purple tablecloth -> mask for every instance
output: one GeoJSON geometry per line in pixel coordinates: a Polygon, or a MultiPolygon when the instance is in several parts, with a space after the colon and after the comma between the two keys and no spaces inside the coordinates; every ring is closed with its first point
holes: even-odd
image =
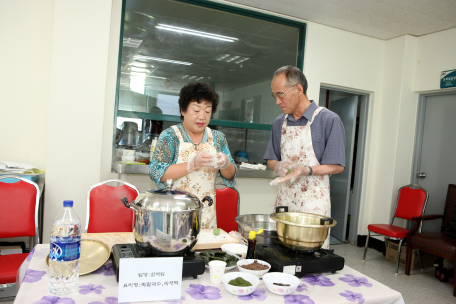
{"type": "MultiPolygon", "coordinates": [[[[214,284],[210,282],[208,270],[196,279],[184,276],[182,284],[182,296],[180,300],[160,301],[159,302],[178,304],[230,303],[265,303],[302,304],[325,303],[379,303],[404,304],[403,298],[400,293],[364,275],[345,265],[344,269],[335,273],[326,273],[310,275],[303,277],[297,291],[291,295],[285,296],[279,296],[269,292],[261,280],[258,288],[253,294],[246,296],[234,296],[227,292],[222,284],[214,284]]],[[[66,296],[53,296],[47,291],[48,276],[49,272],[45,263],[45,259],[49,253],[49,244],[39,244],[34,249],[21,267],[18,273],[17,284],[20,287],[14,303],[21,304],[109,304],[118,303],[118,286],[110,259],[101,268],[94,272],[86,275],[80,276],[79,287],[78,291],[66,296]]],[[[155,302],[140,302],[144,303],[157,303],[155,302]]]]}

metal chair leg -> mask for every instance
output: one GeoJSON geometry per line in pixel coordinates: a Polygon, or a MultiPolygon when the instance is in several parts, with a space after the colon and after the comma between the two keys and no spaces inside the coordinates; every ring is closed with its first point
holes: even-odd
{"type": "Polygon", "coordinates": [[[400,260],[401,250],[403,239],[401,239],[399,243],[398,250],[397,261],[396,266],[396,270],[395,275],[398,275],[398,272],[400,260]]]}
{"type": "Polygon", "coordinates": [[[367,252],[369,240],[370,238],[370,233],[372,232],[368,231],[368,234],[365,246],[363,258],[363,262],[365,262],[367,252]]]}
{"type": "Polygon", "coordinates": [[[418,258],[420,263],[421,271],[424,271],[424,269],[422,261],[420,254],[420,250],[416,249],[417,250],[418,258]]]}

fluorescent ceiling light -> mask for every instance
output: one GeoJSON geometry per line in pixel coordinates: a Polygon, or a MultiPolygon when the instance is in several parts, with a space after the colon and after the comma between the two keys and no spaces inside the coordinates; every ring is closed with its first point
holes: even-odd
{"type": "Polygon", "coordinates": [[[151,71],[144,69],[146,68],[139,67],[135,67],[133,66],[130,68],[132,72],[143,72],[148,73],[151,71]]]}
{"type": "Polygon", "coordinates": [[[145,78],[145,77],[149,78],[164,79],[169,79],[166,77],[155,76],[149,75],[144,74],[146,73],[130,72],[132,73],[124,72],[120,72],[123,74],[129,75],[131,79],[132,78],[145,78]]]}
{"type": "Polygon", "coordinates": [[[143,40],[136,39],[130,38],[123,38],[123,46],[128,47],[138,48],[141,44],[143,40]]]}
{"type": "Polygon", "coordinates": [[[195,78],[197,76],[192,76],[188,78],[190,80],[195,78]]]}
{"type": "Polygon", "coordinates": [[[184,75],[180,78],[184,79],[190,75],[184,75]]]}
{"type": "Polygon", "coordinates": [[[164,24],[159,24],[155,27],[158,29],[166,30],[176,32],[192,35],[208,38],[225,41],[230,42],[235,42],[239,39],[232,37],[219,35],[206,32],[198,31],[185,28],[176,27],[164,24]]]}
{"type": "Polygon", "coordinates": [[[177,64],[186,65],[193,65],[193,63],[179,61],[167,59],[154,57],[138,55],[136,55],[135,54],[134,59],[149,60],[164,62],[177,64]]]}
{"type": "Polygon", "coordinates": [[[250,59],[251,58],[246,57],[242,57],[234,55],[228,54],[220,54],[216,56],[211,59],[219,61],[232,62],[232,61],[237,64],[238,64],[250,59]]]}
{"type": "Polygon", "coordinates": [[[154,67],[155,66],[145,63],[141,62],[137,62],[133,61],[134,62],[129,63],[130,66],[142,68],[146,68],[150,66],[150,67],[154,67]]]}
{"type": "Polygon", "coordinates": [[[200,77],[198,78],[194,79],[197,81],[198,81],[204,78],[205,77],[200,77]]]}

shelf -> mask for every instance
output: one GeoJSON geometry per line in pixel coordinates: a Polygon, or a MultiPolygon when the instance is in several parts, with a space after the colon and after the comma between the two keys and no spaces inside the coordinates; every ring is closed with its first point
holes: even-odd
{"type": "MultiPolygon", "coordinates": [[[[118,110],[117,113],[117,117],[135,118],[144,119],[156,120],[163,121],[180,123],[181,121],[180,116],[169,115],[161,114],[157,114],[141,112],[128,111],[118,110]]],[[[265,130],[269,131],[272,129],[272,125],[268,124],[252,123],[233,121],[212,119],[211,118],[210,125],[216,126],[231,127],[247,129],[265,130]]]]}
{"type": "MultiPolygon", "coordinates": [[[[149,175],[149,165],[129,165],[125,164],[117,163],[113,170],[119,174],[136,174],[149,175]]],[[[274,172],[268,169],[266,170],[256,170],[242,169],[238,169],[236,178],[261,178],[274,179],[274,172]]]]}

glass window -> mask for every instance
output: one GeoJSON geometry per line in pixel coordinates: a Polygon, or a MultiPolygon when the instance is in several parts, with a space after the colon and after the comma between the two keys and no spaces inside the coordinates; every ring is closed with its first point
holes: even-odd
{"type": "MultiPolygon", "coordinates": [[[[275,118],[282,113],[271,97],[270,85],[273,73],[278,68],[285,65],[292,65],[302,67],[305,31],[305,24],[238,8],[206,1],[185,0],[181,1],[161,0],[146,1],[132,0],[124,0],[124,13],[121,30],[121,48],[118,73],[119,81],[116,105],[116,117],[140,119],[139,125],[145,131],[138,130],[140,143],[148,139],[148,120],[176,123],[180,121],[179,115],[178,95],[181,88],[190,81],[203,81],[209,83],[218,93],[220,97],[219,107],[212,117],[210,125],[215,128],[221,127],[264,130],[269,131],[275,118]]],[[[118,138],[127,136],[117,127],[117,134],[115,146],[119,144],[118,138]]]]}

